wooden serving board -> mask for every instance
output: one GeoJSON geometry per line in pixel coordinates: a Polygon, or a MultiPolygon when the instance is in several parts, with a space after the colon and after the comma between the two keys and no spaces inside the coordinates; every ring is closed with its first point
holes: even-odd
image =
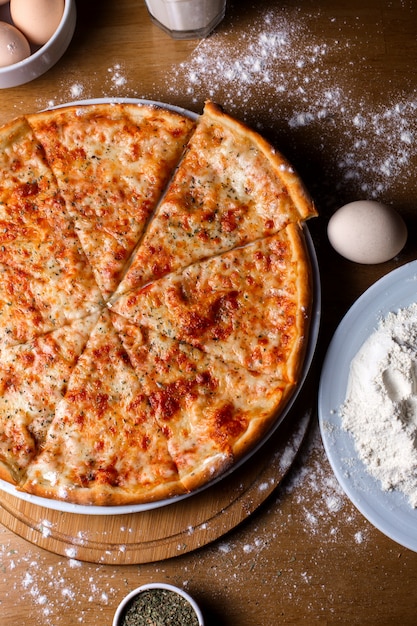
{"type": "Polygon", "coordinates": [[[202,491],[185,499],[163,507],[139,513],[116,515],[87,515],[56,511],[36,505],[4,492],[0,494],[0,522],[9,529],[32,543],[57,554],[83,561],[105,564],[138,564],[158,561],[189,552],[205,545],[225,534],[253,513],[281,482],[292,464],[305,438],[313,412],[311,405],[306,408],[297,400],[284,421],[260,450],[228,476],[202,491]]]}

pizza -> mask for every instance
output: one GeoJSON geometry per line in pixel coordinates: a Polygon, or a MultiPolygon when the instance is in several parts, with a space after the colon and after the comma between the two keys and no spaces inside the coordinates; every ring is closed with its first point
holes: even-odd
{"type": "Polygon", "coordinates": [[[197,349],[129,322],[122,317],[104,310],[70,378],[66,394],[56,410],[56,417],[49,429],[41,452],[29,467],[23,489],[29,493],[66,499],[76,490],[78,503],[109,505],[156,500],[192,491],[232,465],[238,451],[243,454],[247,447],[265,431],[289,386],[271,377],[261,376],[207,355],[197,349]]]}
{"type": "Polygon", "coordinates": [[[136,501],[150,501],[181,492],[176,465],[169,452],[167,438],[154,420],[152,413],[148,408],[148,400],[130,362],[125,353],[117,332],[110,319],[110,312],[103,310],[84,349],[70,375],[65,393],[55,410],[55,416],[49,427],[40,453],[34,458],[26,472],[22,487],[25,491],[51,498],[73,500],[74,493],[78,504],[120,504],[136,501]]]}
{"type": "Polygon", "coordinates": [[[0,365],[0,478],[19,485],[24,478],[28,468],[45,442],[48,430],[54,418],[56,409],[66,390],[69,378],[96,324],[98,312],[80,320],[77,320],[58,329],[37,337],[31,341],[3,348],[0,365]]]}
{"type": "Polygon", "coordinates": [[[143,102],[72,105],[19,117],[0,128],[0,478],[26,493],[92,507],[155,502],[196,491],[224,473],[258,445],[278,420],[301,378],[312,312],[312,275],[303,222],[318,214],[299,177],[280,153],[255,132],[209,101],[199,117],[161,105],[143,102]]]}
{"type": "Polygon", "coordinates": [[[87,316],[103,306],[104,300],[95,280],[91,267],[82,249],[73,223],[68,214],[54,176],[47,163],[43,152],[26,120],[20,119],[5,126],[0,134],[0,268],[2,272],[0,286],[0,352],[4,346],[22,343],[59,328],[75,319],[87,316]]]}

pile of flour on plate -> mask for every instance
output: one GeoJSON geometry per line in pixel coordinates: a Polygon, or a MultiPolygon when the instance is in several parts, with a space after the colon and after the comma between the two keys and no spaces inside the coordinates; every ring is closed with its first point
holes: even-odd
{"type": "Polygon", "coordinates": [[[417,508],[417,302],[408,307],[401,309],[396,313],[389,313],[363,345],[351,363],[346,399],[341,408],[342,427],[352,434],[360,458],[365,464],[370,474],[380,481],[384,490],[399,490],[407,496],[412,507],[417,508]]]}

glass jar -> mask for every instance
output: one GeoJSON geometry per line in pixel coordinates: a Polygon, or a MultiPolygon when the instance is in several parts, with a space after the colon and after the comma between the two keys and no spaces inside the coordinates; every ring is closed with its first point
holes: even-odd
{"type": "Polygon", "coordinates": [[[225,14],[226,4],[226,0],[146,0],[146,4],[152,21],[175,39],[182,39],[205,38],[223,19],[225,14]]]}

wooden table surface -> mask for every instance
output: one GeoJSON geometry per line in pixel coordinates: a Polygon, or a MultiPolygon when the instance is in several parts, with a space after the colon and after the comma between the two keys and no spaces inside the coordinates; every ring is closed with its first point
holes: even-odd
{"type": "MultiPolygon", "coordinates": [[[[321,333],[313,372],[316,388],[326,347],[344,313],[367,287],[391,270],[417,257],[416,225],[417,213],[417,8],[413,0],[321,0],[230,1],[225,20],[211,37],[202,41],[174,41],[151,23],[142,0],[79,0],[77,30],[67,53],[50,71],[30,84],[0,91],[0,124],[22,113],[77,99],[107,97],[145,98],[172,103],[200,113],[207,97],[221,103],[227,110],[257,128],[290,158],[312,193],[321,216],[310,227],[319,260],[323,296],[321,333]],[[361,266],[342,259],[330,248],[326,234],[327,221],[334,211],[347,201],[372,198],[391,204],[405,217],[409,230],[408,244],[395,260],[376,266],[361,266]]],[[[75,553],[61,556],[38,547],[0,525],[0,610],[2,626],[66,626],[78,624],[110,626],[117,604],[128,591],[145,582],[164,581],[183,586],[201,603],[208,623],[220,626],[273,626],[277,624],[416,624],[417,620],[417,555],[381,534],[356,510],[337,484],[323,448],[315,418],[310,433],[285,480],[248,519],[219,539],[195,551],[165,560],[137,565],[100,565],[77,560],[75,553]]]]}

